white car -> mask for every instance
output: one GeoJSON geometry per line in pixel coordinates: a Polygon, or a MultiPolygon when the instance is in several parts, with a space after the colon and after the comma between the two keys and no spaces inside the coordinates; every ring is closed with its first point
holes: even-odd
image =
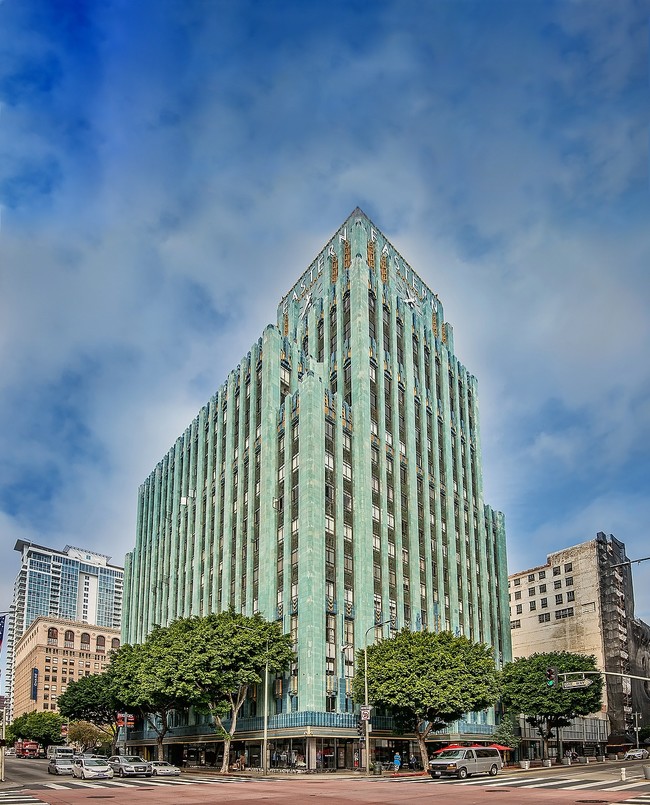
{"type": "Polygon", "coordinates": [[[181,774],[180,768],[165,761],[150,761],[149,765],[151,766],[153,776],[177,776],[181,774]]]}
{"type": "Polygon", "coordinates": [[[637,749],[632,749],[627,752],[624,757],[625,760],[635,759],[639,759],[644,760],[649,758],[649,752],[645,749],[639,748],[637,749]]]}
{"type": "Polygon", "coordinates": [[[113,771],[105,759],[85,757],[81,756],[74,759],[72,772],[74,777],[82,779],[108,779],[113,777],[113,771]]]}

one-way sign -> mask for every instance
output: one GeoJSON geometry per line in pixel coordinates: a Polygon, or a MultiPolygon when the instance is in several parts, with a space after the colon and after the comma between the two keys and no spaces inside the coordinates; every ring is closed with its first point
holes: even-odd
{"type": "Polygon", "coordinates": [[[562,683],[562,689],[581,689],[586,688],[592,684],[593,680],[586,678],[585,679],[567,680],[562,683]]]}

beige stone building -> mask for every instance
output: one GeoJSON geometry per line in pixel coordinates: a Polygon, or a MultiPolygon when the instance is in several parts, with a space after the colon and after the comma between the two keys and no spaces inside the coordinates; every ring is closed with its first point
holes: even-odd
{"type": "Polygon", "coordinates": [[[85,623],[41,616],[32,623],[22,636],[16,646],[15,655],[14,718],[34,710],[43,711],[57,711],[57,699],[67,688],[68,683],[85,676],[102,672],[107,667],[109,651],[120,647],[120,629],[91,626],[85,623]]]}
{"type": "Polygon", "coordinates": [[[634,601],[631,572],[624,544],[611,535],[599,532],[595,539],[549,554],[545,564],[511,574],[508,583],[513,658],[524,657],[536,653],[566,651],[594,655],[598,667],[613,674],[607,678],[600,717],[609,721],[609,743],[625,743],[633,733],[636,718],[650,716],[650,699],[642,683],[615,674],[643,675],[642,667],[648,667],[643,648],[637,634],[646,633],[648,626],[634,619],[634,601]]]}

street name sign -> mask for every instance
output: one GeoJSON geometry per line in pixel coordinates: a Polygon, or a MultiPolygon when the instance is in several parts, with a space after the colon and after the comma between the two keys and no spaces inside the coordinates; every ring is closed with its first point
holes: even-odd
{"type": "Polygon", "coordinates": [[[593,680],[586,678],[584,679],[567,680],[562,682],[562,689],[581,689],[589,687],[592,684],[593,680]]]}

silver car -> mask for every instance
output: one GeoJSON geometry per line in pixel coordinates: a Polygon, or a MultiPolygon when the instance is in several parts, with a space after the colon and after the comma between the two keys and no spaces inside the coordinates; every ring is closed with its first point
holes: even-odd
{"type": "Polygon", "coordinates": [[[57,757],[50,760],[48,764],[48,773],[60,775],[63,774],[73,774],[73,759],[68,757],[57,757]]]}
{"type": "Polygon", "coordinates": [[[131,776],[143,776],[148,777],[152,776],[152,770],[151,765],[140,756],[126,755],[111,756],[108,760],[109,764],[115,774],[120,777],[131,776]]]}
{"type": "Polygon", "coordinates": [[[113,777],[113,771],[104,758],[91,758],[82,756],[74,759],[72,772],[74,777],[82,778],[82,780],[89,779],[109,779],[113,777]]]}
{"type": "Polygon", "coordinates": [[[165,761],[151,761],[149,765],[151,766],[153,775],[156,776],[177,776],[181,774],[180,768],[165,761]]]}
{"type": "Polygon", "coordinates": [[[628,750],[623,758],[626,760],[635,759],[639,759],[643,760],[648,759],[649,753],[646,749],[642,748],[628,750]]]}

